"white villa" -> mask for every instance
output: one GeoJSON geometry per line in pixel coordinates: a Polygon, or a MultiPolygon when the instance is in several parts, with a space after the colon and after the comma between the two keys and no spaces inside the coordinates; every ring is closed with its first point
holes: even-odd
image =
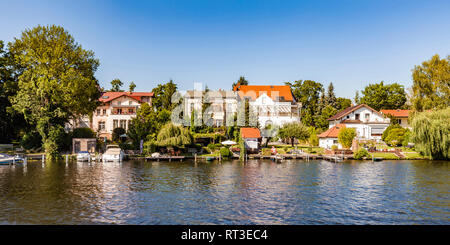
{"type": "Polygon", "coordinates": [[[285,85],[281,86],[262,85],[242,85],[238,84],[234,87],[234,91],[237,91],[239,100],[249,99],[249,104],[252,109],[257,115],[259,124],[261,128],[265,128],[268,125],[282,126],[286,123],[293,122],[300,122],[300,114],[301,104],[297,102],[292,94],[290,86],[285,85]]]}

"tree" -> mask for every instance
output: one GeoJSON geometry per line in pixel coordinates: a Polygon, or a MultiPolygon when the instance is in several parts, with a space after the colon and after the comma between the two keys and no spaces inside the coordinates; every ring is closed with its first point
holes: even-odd
{"type": "Polygon", "coordinates": [[[385,140],[386,143],[392,146],[395,146],[402,145],[408,131],[409,130],[401,127],[397,128],[394,128],[390,130],[385,140]]]}
{"type": "Polygon", "coordinates": [[[129,86],[129,92],[134,92],[134,91],[136,87],[135,83],[133,82],[131,82],[129,86]]]}
{"type": "Polygon", "coordinates": [[[112,140],[114,141],[118,141],[120,140],[120,136],[126,133],[126,130],[123,128],[119,127],[114,129],[113,128],[112,136],[112,140]]]}
{"type": "Polygon", "coordinates": [[[95,138],[96,136],[95,132],[92,129],[88,128],[75,128],[71,133],[70,137],[73,138],[95,138]]]}
{"type": "Polygon", "coordinates": [[[301,118],[303,124],[309,126],[315,125],[314,118],[316,114],[316,109],[318,105],[319,101],[320,92],[321,92],[323,88],[322,84],[316,82],[311,80],[299,80],[292,83],[288,82],[285,84],[290,86],[295,97],[297,101],[302,103],[301,118]]]}
{"type": "Polygon", "coordinates": [[[388,143],[387,138],[391,130],[395,129],[399,129],[403,128],[395,121],[397,120],[391,120],[391,124],[383,131],[381,139],[385,142],[388,143]]]}
{"type": "Polygon", "coordinates": [[[235,81],[232,85],[232,90],[234,90],[234,87],[238,84],[243,85],[247,85],[249,84],[247,80],[246,80],[244,76],[240,76],[240,77],[236,83],[235,81]]]}
{"type": "Polygon", "coordinates": [[[318,117],[316,120],[316,127],[324,130],[328,128],[329,127],[329,123],[327,119],[331,117],[337,113],[337,110],[333,107],[331,105],[327,105],[318,116],[318,117]]]}
{"type": "Polygon", "coordinates": [[[413,80],[413,92],[411,100],[412,100],[413,110],[420,111],[437,108],[441,109],[450,106],[450,55],[446,58],[440,59],[439,55],[435,54],[430,60],[423,62],[421,66],[415,66],[412,76],[413,80]]]}
{"type": "Polygon", "coordinates": [[[374,109],[378,111],[381,109],[397,109],[401,108],[405,105],[406,101],[406,93],[403,86],[397,83],[389,84],[385,85],[383,81],[376,84],[370,84],[362,91],[363,97],[360,98],[360,103],[366,104],[374,109]]]}
{"type": "Polygon", "coordinates": [[[329,105],[335,108],[337,107],[337,101],[334,90],[334,86],[333,85],[331,81],[328,87],[326,98],[326,105],[329,105]]]}
{"type": "Polygon", "coordinates": [[[161,146],[165,146],[180,147],[191,144],[193,141],[192,136],[187,128],[185,128],[181,126],[177,126],[171,123],[168,123],[161,129],[157,137],[157,145],[161,146]]]}
{"type": "Polygon", "coordinates": [[[154,93],[154,97],[152,99],[152,106],[158,110],[165,109],[172,111],[176,106],[176,104],[172,103],[172,97],[177,91],[177,86],[171,79],[168,83],[159,84],[151,91],[154,93]]]}
{"type": "Polygon", "coordinates": [[[24,114],[25,120],[34,125],[41,136],[48,159],[58,158],[58,139],[64,135],[64,126],[70,119],[91,113],[97,107],[100,94],[98,88],[98,83],[94,76],[99,64],[98,60],[94,58],[94,53],[83,49],[66,30],[58,26],[39,26],[32,29],[28,29],[23,32],[21,38],[15,40],[9,44],[9,50],[16,64],[21,67],[21,72],[18,78],[18,90],[16,95],[12,97],[11,101],[14,109],[24,114]]]}
{"type": "Polygon", "coordinates": [[[336,104],[337,104],[335,108],[336,108],[338,112],[347,108],[351,106],[352,104],[351,100],[346,98],[340,97],[339,96],[336,100],[336,104]]]}
{"type": "Polygon", "coordinates": [[[360,98],[358,89],[355,93],[354,101],[355,105],[361,104],[360,103],[360,98]]]}
{"type": "Polygon", "coordinates": [[[430,156],[434,159],[450,160],[450,107],[440,110],[428,111],[415,114],[412,119],[411,125],[413,129],[412,132],[411,139],[415,144],[415,148],[421,152],[424,155],[430,156]]]}
{"type": "Polygon", "coordinates": [[[313,127],[310,127],[309,131],[310,131],[309,141],[309,145],[312,146],[318,146],[319,144],[319,139],[317,134],[317,130],[313,127]]]}
{"type": "Polygon", "coordinates": [[[282,138],[286,139],[286,138],[290,139],[292,146],[294,146],[294,140],[296,139],[299,141],[303,141],[307,139],[310,135],[308,128],[301,123],[296,122],[292,122],[290,123],[284,124],[282,128],[279,131],[279,137],[282,138]]]}
{"type": "Polygon", "coordinates": [[[350,148],[352,145],[354,137],[355,139],[356,134],[356,130],[353,128],[341,128],[338,134],[338,142],[345,148],[350,148]]]}
{"type": "Polygon", "coordinates": [[[121,87],[123,84],[121,80],[116,78],[117,79],[113,79],[111,82],[112,89],[110,90],[113,92],[122,92],[121,87]]]}

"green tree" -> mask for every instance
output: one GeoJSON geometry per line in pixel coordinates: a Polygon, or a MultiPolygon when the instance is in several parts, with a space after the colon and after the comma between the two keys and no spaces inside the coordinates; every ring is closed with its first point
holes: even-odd
{"type": "Polygon", "coordinates": [[[247,85],[249,84],[247,80],[246,80],[244,76],[240,76],[240,77],[236,83],[235,81],[232,85],[232,91],[237,84],[243,85],[247,85]]]}
{"type": "Polygon", "coordinates": [[[129,92],[134,92],[134,91],[136,87],[135,83],[133,82],[131,82],[129,86],[129,92]]]}
{"type": "Polygon", "coordinates": [[[383,81],[376,84],[368,84],[362,92],[363,95],[360,100],[360,103],[366,104],[374,109],[378,111],[382,109],[397,109],[402,108],[405,104],[407,100],[405,91],[403,86],[397,83],[389,84],[385,85],[383,81]]]}
{"type": "Polygon", "coordinates": [[[346,98],[340,97],[339,96],[336,100],[337,106],[334,108],[336,108],[338,112],[343,110],[351,106],[352,104],[351,100],[346,98]]]}
{"type": "Polygon", "coordinates": [[[126,130],[123,128],[119,127],[114,129],[113,128],[112,136],[112,140],[116,142],[121,140],[121,137],[120,136],[126,133],[126,130]]]}
{"type": "Polygon", "coordinates": [[[423,155],[430,156],[434,159],[450,160],[450,107],[447,108],[439,110],[429,111],[418,113],[413,116],[411,124],[412,128],[411,140],[415,143],[415,149],[420,151],[423,155]]]}
{"type": "Polygon", "coordinates": [[[319,99],[320,93],[323,88],[322,84],[316,82],[311,80],[299,80],[292,83],[288,82],[285,84],[290,86],[295,97],[297,101],[302,103],[301,118],[304,125],[311,126],[315,125],[314,119],[316,114],[316,109],[319,103],[319,99]]]}
{"type": "Polygon", "coordinates": [[[326,105],[329,105],[335,108],[337,108],[337,99],[335,95],[333,83],[331,81],[328,87],[326,98],[326,105]]]}
{"type": "Polygon", "coordinates": [[[193,142],[193,138],[188,129],[181,126],[177,126],[171,123],[167,123],[166,125],[162,127],[162,128],[158,134],[157,139],[157,145],[162,146],[183,147],[181,146],[189,145],[193,142]]]}
{"type": "Polygon", "coordinates": [[[310,135],[308,128],[301,123],[296,122],[292,122],[290,123],[284,124],[282,128],[279,131],[279,137],[285,139],[290,139],[292,146],[294,146],[294,140],[296,139],[299,141],[303,141],[307,139],[310,135]]]}
{"type": "Polygon", "coordinates": [[[165,109],[171,111],[178,105],[173,103],[172,102],[172,97],[177,91],[177,86],[171,79],[168,83],[159,84],[151,91],[154,93],[154,97],[152,99],[152,106],[158,110],[165,109]]]}
{"type": "Polygon", "coordinates": [[[115,78],[117,79],[113,79],[111,82],[112,89],[110,90],[113,92],[123,92],[123,90],[121,90],[122,85],[123,87],[123,82],[119,79],[115,78]]]}
{"type": "Polygon", "coordinates": [[[308,142],[309,140],[309,145],[312,146],[318,146],[319,144],[319,139],[317,134],[317,130],[313,127],[310,127],[309,131],[310,133],[309,139],[308,142]]]}
{"type": "Polygon", "coordinates": [[[356,136],[356,130],[353,128],[341,128],[338,134],[338,142],[345,148],[350,148],[352,145],[353,140],[356,136]]]}
{"type": "Polygon", "coordinates": [[[316,127],[321,129],[324,130],[328,128],[329,127],[329,123],[327,119],[331,117],[337,113],[337,110],[333,107],[331,105],[327,105],[318,116],[318,117],[316,120],[316,127]]]}
{"type": "Polygon", "coordinates": [[[403,128],[395,121],[397,120],[391,120],[391,124],[383,131],[381,139],[385,142],[388,143],[388,141],[386,140],[391,130],[395,129],[399,129],[403,128]]]}
{"type": "Polygon", "coordinates": [[[446,58],[440,59],[439,55],[435,54],[430,60],[424,62],[419,66],[415,66],[412,73],[413,83],[412,105],[414,110],[419,111],[438,108],[440,109],[445,108],[450,106],[450,55],[446,58]]]}
{"type": "Polygon", "coordinates": [[[392,146],[397,146],[402,145],[408,131],[407,129],[400,127],[398,128],[394,128],[390,130],[385,140],[386,143],[392,146]]]}
{"type": "Polygon", "coordinates": [[[354,101],[355,105],[361,104],[360,103],[360,98],[358,89],[355,93],[354,101]]]}
{"type": "Polygon", "coordinates": [[[15,40],[9,44],[9,50],[14,58],[15,63],[23,69],[18,77],[18,92],[11,100],[14,109],[23,113],[26,120],[35,126],[41,136],[48,159],[58,158],[58,138],[64,135],[64,126],[70,119],[91,113],[97,107],[100,94],[98,88],[98,83],[94,76],[99,64],[98,60],[94,58],[94,53],[83,49],[66,30],[61,27],[53,25],[51,26],[38,26],[32,29],[28,29],[23,32],[21,38],[15,40]]]}

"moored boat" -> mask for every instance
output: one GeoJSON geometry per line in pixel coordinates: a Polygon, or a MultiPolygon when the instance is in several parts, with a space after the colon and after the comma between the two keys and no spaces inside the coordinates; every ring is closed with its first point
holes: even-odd
{"type": "Polygon", "coordinates": [[[124,157],[124,153],[121,148],[117,145],[107,145],[106,150],[102,157],[102,161],[104,162],[113,161],[117,161],[121,162],[122,161],[124,157]]]}
{"type": "Polygon", "coordinates": [[[13,156],[6,154],[0,153],[0,165],[7,165],[17,163],[22,163],[24,161],[23,158],[20,157],[16,155],[17,156],[13,156]]]}

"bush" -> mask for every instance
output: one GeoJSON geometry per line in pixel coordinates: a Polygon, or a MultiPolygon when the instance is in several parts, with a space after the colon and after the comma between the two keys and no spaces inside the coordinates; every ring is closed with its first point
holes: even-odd
{"type": "Polygon", "coordinates": [[[398,124],[392,124],[386,128],[383,133],[381,138],[384,142],[389,143],[386,140],[387,136],[388,138],[389,132],[393,129],[401,129],[402,127],[398,124]]]}
{"type": "Polygon", "coordinates": [[[386,143],[392,146],[396,146],[401,145],[405,138],[405,135],[407,131],[408,130],[401,127],[399,128],[394,128],[390,130],[385,140],[386,143]]]}
{"type": "Polygon", "coordinates": [[[333,151],[338,149],[338,146],[336,145],[332,145],[331,147],[331,151],[332,149],[333,151]]]}
{"type": "Polygon", "coordinates": [[[120,135],[122,135],[126,133],[125,129],[118,127],[120,128],[115,128],[113,131],[112,135],[112,139],[113,141],[117,141],[120,140],[120,135]]]}
{"type": "Polygon", "coordinates": [[[211,151],[213,151],[217,149],[217,148],[216,144],[213,144],[211,143],[207,145],[207,148],[211,151]]]}
{"type": "Polygon", "coordinates": [[[156,142],[153,140],[148,140],[150,141],[146,141],[143,146],[143,150],[144,154],[151,154],[155,152],[156,150],[156,146],[157,148],[156,142]]]}
{"type": "Polygon", "coordinates": [[[356,134],[356,130],[353,128],[341,128],[338,135],[338,140],[341,145],[345,148],[350,148],[352,145],[354,137],[355,139],[356,134]]]}
{"type": "Polygon", "coordinates": [[[370,157],[370,156],[369,152],[365,149],[364,148],[360,148],[357,152],[354,153],[354,159],[359,160],[363,159],[365,157],[370,157]]]}
{"type": "Polygon", "coordinates": [[[29,132],[25,134],[21,140],[20,144],[23,148],[27,150],[34,149],[42,147],[42,139],[41,135],[37,132],[29,132]]]}
{"type": "Polygon", "coordinates": [[[227,148],[226,147],[222,147],[221,149],[220,147],[220,152],[221,156],[226,158],[231,156],[232,155],[231,151],[227,148]]]}

